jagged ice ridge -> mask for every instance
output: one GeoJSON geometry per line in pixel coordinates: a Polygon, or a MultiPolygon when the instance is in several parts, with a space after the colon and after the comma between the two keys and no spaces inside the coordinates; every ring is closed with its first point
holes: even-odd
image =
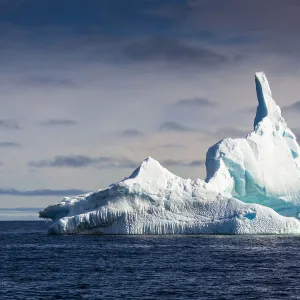
{"type": "Polygon", "coordinates": [[[49,233],[61,234],[70,233],[135,234],[300,234],[300,223],[297,218],[300,211],[300,150],[296,138],[283,119],[280,108],[275,103],[266,77],[263,72],[257,72],[255,77],[258,105],[254,123],[254,131],[245,138],[226,138],[210,148],[207,153],[206,160],[207,177],[205,181],[200,179],[182,179],[161,166],[159,162],[149,157],[127,178],[103,190],[71,198],[65,198],[57,204],[51,205],[40,212],[40,218],[52,218],[53,222],[49,228],[49,233]]]}

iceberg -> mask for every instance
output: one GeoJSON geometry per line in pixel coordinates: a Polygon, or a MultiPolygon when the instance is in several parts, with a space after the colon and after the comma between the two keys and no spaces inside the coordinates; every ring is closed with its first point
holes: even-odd
{"type": "Polygon", "coordinates": [[[281,111],[274,101],[266,76],[263,72],[257,72],[255,77],[258,105],[254,123],[254,131],[244,138],[226,138],[208,149],[206,160],[207,175],[205,180],[199,179],[183,179],[171,173],[151,157],[146,158],[130,176],[102,190],[71,198],[67,197],[58,203],[49,206],[39,213],[41,218],[48,218],[54,220],[48,229],[51,234],[300,234],[300,222],[298,218],[300,211],[300,150],[295,136],[289,128],[281,115],[281,111]]]}
{"type": "Polygon", "coordinates": [[[210,148],[207,153],[206,161],[207,173],[206,182],[212,185],[221,192],[230,195],[244,202],[258,203],[272,208],[283,216],[297,217],[300,211],[300,161],[299,157],[300,149],[295,136],[289,128],[281,115],[281,111],[273,99],[271,91],[266,77],[264,73],[260,72],[255,75],[257,95],[259,104],[257,110],[254,122],[254,131],[245,138],[236,139],[226,138],[210,148]]]}

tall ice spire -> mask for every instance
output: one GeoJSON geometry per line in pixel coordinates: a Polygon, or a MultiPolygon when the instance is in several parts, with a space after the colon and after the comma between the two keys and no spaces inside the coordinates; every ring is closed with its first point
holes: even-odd
{"type": "Polygon", "coordinates": [[[257,108],[256,115],[254,121],[254,129],[260,121],[264,118],[268,116],[274,124],[282,120],[280,107],[276,105],[275,101],[273,100],[271,90],[267,79],[264,73],[265,72],[258,72],[256,73],[255,74],[255,80],[257,96],[258,102],[259,104],[257,108]]]}

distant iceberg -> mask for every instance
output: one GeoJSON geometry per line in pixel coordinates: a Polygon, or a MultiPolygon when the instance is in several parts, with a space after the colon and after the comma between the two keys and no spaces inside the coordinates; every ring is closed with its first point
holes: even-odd
{"type": "Polygon", "coordinates": [[[40,217],[52,219],[53,223],[49,228],[49,233],[59,234],[74,233],[129,234],[300,234],[300,224],[298,217],[300,210],[300,149],[295,136],[288,127],[281,115],[281,111],[274,101],[266,76],[263,72],[257,72],[255,77],[258,105],[254,123],[254,131],[245,138],[232,139],[226,138],[210,148],[207,153],[206,160],[207,177],[205,181],[200,179],[182,179],[161,166],[159,162],[149,157],[127,178],[100,191],[70,198],[65,198],[57,204],[49,206],[40,212],[40,217]]]}

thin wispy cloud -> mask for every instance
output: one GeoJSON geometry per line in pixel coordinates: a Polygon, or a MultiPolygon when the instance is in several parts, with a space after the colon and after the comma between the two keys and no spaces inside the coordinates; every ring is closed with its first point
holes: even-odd
{"type": "Polygon", "coordinates": [[[151,150],[164,149],[168,151],[175,150],[175,149],[180,150],[184,149],[185,147],[186,149],[186,146],[181,144],[173,143],[165,143],[167,144],[156,145],[148,147],[145,147],[146,150],[151,150]]]}
{"type": "Polygon", "coordinates": [[[207,100],[209,99],[203,98],[199,98],[195,97],[197,98],[183,99],[176,102],[176,105],[180,107],[188,107],[195,108],[199,107],[203,108],[208,107],[212,107],[216,105],[214,102],[207,100]]]}
{"type": "Polygon", "coordinates": [[[143,132],[140,131],[136,129],[127,129],[121,132],[121,134],[122,136],[127,137],[142,137],[144,136],[143,132]]]}
{"type": "Polygon", "coordinates": [[[229,137],[234,138],[241,138],[246,136],[249,132],[249,130],[245,129],[244,130],[242,129],[231,127],[220,127],[222,128],[218,128],[215,132],[210,135],[215,136],[216,136],[220,138],[225,138],[229,137]]]}
{"type": "Polygon", "coordinates": [[[4,119],[0,119],[0,129],[11,130],[19,130],[23,128],[18,124],[18,122],[14,120],[4,119]]]}
{"type": "Polygon", "coordinates": [[[76,86],[71,80],[65,79],[54,78],[42,76],[28,76],[25,78],[21,79],[16,83],[18,84],[25,85],[38,88],[40,87],[42,88],[46,87],[57,88],[72,88],[76,86]]]}
{"type": "Polygon", "coordinates": [[[0,148],[19,148],[22,146],[18,143],[6,141],[0,141],[0,148]]]}
{"type": "Polygon", "coordinates": [[[122,55],[132,61],[149,62],[157,62],[170,63],[174,65],[188,65],[193,66],[214,67],[228,63],[231,61],[225,55],[217,53],[209,49],[202,48],[185,43],[179,40],[166,38],[151,38],[133,42],[122,49],[122,55]]]}
{"type": "Polygon", "coordinates": [[[205,161],[201,160],[185,161],[169,159],[167,160],[162,161],[162,165],[168,167],[203,167],[201,166],[205,165],[205,161]]]}
{"type": "Polygon", "coordinates": [[[171,121],[167,122],[165,122],[160,126],[159,130],[162,132],[188,132],[195,131],[192,128],[188,127],[177,122],[171,121]]]}
{"type": "Polygon", "coordinates": [[[169,143],[159,146],[162,148],[171,149],[185,148],[186,146],[181,144],[169,143]]]}
{"type": "Polygon", "coordinates": [[[92,157],[80,155],[71,155],[69,156],[56,156],[52,159],[48,159],[36,161],[32,161],[28,163],[28,167],[41,168],[53,167],[60,168],[68,167],[71,168],[83,168],[93,166],[100,168],[135,168],[137,165],[137,163],[131,160],[124,157],[92,157]]]}
{"type": "Polygon", "coordinates": [[[44,121],[40,123],[40,125],[49,126],[69,126],[78,125],[78,122],[74,120],[68,119],[51,119],[44,121]]]}
{"type": "Polygon", "coordinates": [[[188,163],[189,168],[190,167],[200,167],[205,165],[205,161],[203,160],[194,160],[188,163]]]}
{"type": "Polygon", "coordinates": [[[283,112],[287,111],[285,112],[299,113],[300,111],[300,101],[297,101],[289,105],[285,106],[282,107],[283,112]]]}
{"type": "Polygon", "coordinates": [[[230,127],[224,126],[225,127],[221,127],[214,130],[202,130],[198,132],[202,134],[202,137],[199,138],[199,140],[207,140],[215,142],[217,140],[219,140],[227,138],[244,138],[250,131],[250,129],[242,129],[234,127],[230,127]]]}
{"type": "Polygon", "coordinates": [[[38,212],[42,210],[42,208],[32,207],[25,207],[9,208],[1,208],[0,206],[0,212],[4,213],[15,212],[25,213],[28,212],[38,212]]]}
{"type": "Polygon", "coordinates": [[[12,188],[6,189],[1,189],[0,187],[0,195],[11,196],[34,197],[43,196],[71,196],[83,194],[87,193],[88,192],[83,190],[77,189],[46,189],[26,190],[20,190],[12,188]]]}

